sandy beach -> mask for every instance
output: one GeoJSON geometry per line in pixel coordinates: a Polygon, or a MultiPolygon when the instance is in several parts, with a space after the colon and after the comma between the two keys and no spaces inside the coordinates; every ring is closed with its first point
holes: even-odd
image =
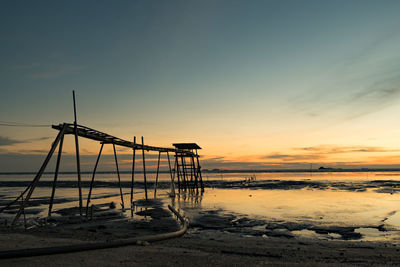
{"type": "MultiPolygon", "coordinates": [[[[200,232],[188,233],[183,237],[150,244],[130,246],[73,253],[3,260],[0,261],[2,266],[54,266],[55,262],[59,266],[130,266],[134,265],[149,266],[209,266],[218,265],[222,266],[267,265],[302,266],[306,265],[319,266],[344,266],[348,265],[367,266],[398,266],[400,262],[399,247],[392,244],[372,242],[332,241],[321,241],[306,239],[270,238],[243,236],[216,230],[209,230],[200,232]]],[[[80,243],[84,241],[71,238],[58,238],[42,235],[38,238],[34,235],[19,233],[1,233],[0,238],[0,249],[17,249],[31,247],[54,246],[80,243]]]]}

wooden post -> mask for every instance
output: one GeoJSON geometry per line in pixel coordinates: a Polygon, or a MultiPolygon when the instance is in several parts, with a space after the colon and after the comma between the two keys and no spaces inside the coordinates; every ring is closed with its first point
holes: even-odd
{"type": "Polygon", "coordinates": [[[201,167],[199,161],[199,156],[197,152],[197,148],[196,150],[196,154],[197,164],[198,173],[201,189],[201,193],[205,192],[204,191],[204,186],[202,178],[201,167]]]}
{"type": "Polygon", "coordinates": [[[102,143],[100,149],[98,156],[96,160],[95,166],[93,170],[90,186],[87,200],[86,211],[86,217],[88,217],[88,211],[91,198],[91,195],[94,182],[96,172],[99,161],[104,145],[104,143],[102,143]]]}
{"type": "Polygon", "coordinates": [[[194,194],[195,188],[195,184],[194,173],[194,169],[192,157],[190,157],[190,175],[191,185],[191,189],[193,192],[194,194]]]}
{"type": "Polygon", "coordinates": [[[33,180],[26,197],[23,203],[23,205],[19,210],[14,219],[11,225],[14,225],[21,215],[23,209],[24,209],[30,198],[33,193],[34,189],[36,188],[37,184],[41,177],[44,171],[54,152],[61,138],[64,134],[66,128],[65,124],[62,129],[59,132],[55,140],[52,145],[50,150],[46,158],[38,172],[33,180]]]}
{"type": "Polygon", "coordinates": [[[136,146],[136,136],[134,136],[133,147],[133,151],[132,168],[132,172],[131,189],[131,197],[130,195],[131,210],[132,212],[133,206],[133,197],[134,181],[135,164],[136,146]]]}
{"type": "Polygon", "coordinates": [[[172,174],[172,172],[169,153],[167,150],[167,156],[168,160],[169,170],[171,181],[171,195],[174,196],[175,196],[175,189],[174,178],[172,174]]]}
{"type": "Polygon", "coordinates": [[[77,123],[76,108],[75,91],[73,91],[73,97],[74,117],[74,132],[75,138],[76,156],[77,168],[78,182],[79,202],[79,206],[80,216],[82,216],[82,198],[81,179],[80,161],[79,150],[78,136],[77,129],[77,123]]]}
{"type": "Polygon", "coordinates": [[[141,137],[142,143],[142,151],[143,167],[144,180],[145,194],[145,199],[148,200],[147,187],[146,173],[145,160],[144,142],[143,136],[141,137]]]}
{"type": "Polygon", "coordinates": [[[192,154],[191,156],[192,165],[194,176],[194,186],[196,190],[196,194],[200,193],[199,192],[198,187],[198,175],[196,165],[194,160],[194,156],[192,154]]]}
{"type": "Polygon", "coordinates": [[[54,179],[53,183],[51,196],[49,205],[48,216],[51,216],[51,211],[53,206],[53,202],[56,188],[56,186],[58,175],[60,163],[62,152],[63,145],[64,135],[62,135],[59,146],[55,172],[54,179]]]}
{"type": "Polygon", "coordinates": [[[156,174],[156,178],[154,190],[154,198],[156,198],[157,189],[158,183],[159,169],[160,165],[160,161],[161,151],[159,151],[158,157],[158,161],[156,174]]]}
{"type": "Polygon", "coordinates": [[[115,146],[114,142],[113,145],[114,155],[116,167],[118,180],[120,190],[121,200],[122,201],[121,205],[123,210],[124,210],[124,205],[123,194],[121,185],[119,169],[117,157],[115,146]]]}
{"type": "Polygon", "coordinates": [[[183,178],[183,185],[185,192],[187,189],[187,182],[186,177],[185,164],[184,157],[181,155],[180,154],[181,158],[183,178]]]}
{"type": "Polygon", "coordinates": [[[176,172],[178,183],[178,192],[180,195],[181,191],[181,185],[180,180],[179,167],[177,154],[175,152],[175,171],[174,176],[176,172]]]}

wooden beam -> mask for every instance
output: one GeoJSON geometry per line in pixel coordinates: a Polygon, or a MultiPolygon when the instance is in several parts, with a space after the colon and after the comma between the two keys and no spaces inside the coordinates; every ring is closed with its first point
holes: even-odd
{"type": "Polygon", "coordinates": [[[124,204],[122,188],[120,178],[119,168],[118,163],[116,151],[115,144],[113,144],[114,155],[116,167],[117,174],[119,187],[120,191],[121,199],[121,204],[123,211],[124,209],[124,204]]]}
{"type": "Polygon", "coordinates": [[[146,171],[145,162],[145,158],[144,141],[143,136],[141,137],[142,145],[142,152],[143,168],[144,179],[145,193],[145,199],[148,200],[147,188],[146,171]]]}
{"type": "Polygon", "coordinates": [[[158,183],[159,170],[160,164],[160,160],[161,152],[159,152],[158,157],[157,169],[156,174],[156,179],[154,189],[154,198],[156,198],[157,189],[158,183]]]}
{"type": "MultiPolygon", "coordinates": [[[[132,171],[131,188],[131,197],[130,195],[131,210],[132,212],[133,206],[133,196],[134,182],[135,162],[136,150],[133,146],[132,148],[133,152],[132,167],[132,171]]],[[[136,136],[134,136],[134,139],[133,144],[136,145],[136,136]]]]}
{"type": "Polygon", "coordinates": [[[79,206],[80,216],[82,216],[82,198],[81,179],[80,160],[79,149],[78,136],[77,119],[76,112],[76,108],[75,91],[73,91],[73,97],[74,117],[74,128],[75,144],[76,152],[77,172],[78,184],[79,202],[79,206]]]}
{"type": "Polygon", "coordinates": [[[104,145],[105,144],[101,144],[100,150],[98,156],[96,160],[95,166],[93,170],[90,186],[87,200],[86,211],[86,217],[88,217],[88,210],[91,198],[91,195],[94,182],[96,172],[97,168],[100,158],[104,145]]]}
{"type": "Polygon", "coordinates": [[[53,182],[52,191],[49,204],[48,216],[51,216],[51,211],[53,206],[53,202],[55,193],[57,180],[59,171],[60,162],[62,153],[62,149],[63,145],[64,135],[62,135],[61,138],[59,145],[58,154],[56,165],[55,173],[53,182]]]}
{"type": "Polygon", "coordinates": [[[171,164],[170,159],[169,152],[167,152],[168,163],[170,176],[171,182],[171,196],[175,196],[175,191],[174,176],[172,174],[171,164]]]}
{"type": "Polygon", "coordinates": [[[50,149],[50,150],[41,167],[33,180],[26,197],[23,202],[23,206],[20,208],[15,217],[11,225],[14,225],[21,215],[21,214],[23,210],[26,206],[37,185],[37,184],[41,177],[44,171],[54,152],[61,138],[64,134],[64,132],[65,128],[62,128],[62,129],[58,134],[50,149]]]}

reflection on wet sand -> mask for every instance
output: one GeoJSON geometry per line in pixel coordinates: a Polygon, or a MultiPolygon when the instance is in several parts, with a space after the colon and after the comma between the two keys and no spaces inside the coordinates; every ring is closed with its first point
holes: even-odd
{"type": "Polygon", "coordinates": [[[216,229],[249,235],[293,237],[298,236],[312,236],[324,239],[338,239],[353,240],[364,239],[400,241],[400,220],[395,219],[396,210],[400,203],[400,197],[396,195],[384,194],[378,194],[373,191],[358,192],[303,189],[292,190],[208,189],[202,197],[189,197],[185,196],[171,200],[173,204],[179,207],[190,219],[192,227],[200,230],[209,229],[216,229]]]}
{"type": "MultiPolygon", "coordinates": [[[[150,221],[163,218],[165,207],[169,204],[184,213],[189,219],[192,231],[215,229],[245,235],[272,237],[276,236],[291,238],[298,236],[323,239],[380,240],[395,242],[399,241],[400,217],[398,210],[400,201],[398,176],[392,180],[377,173],[356,173],[347,178],[335,174],[337,179],[328,180],[328,174],[316,175],[311,179],[304,179],[306,174],[279,174],[278,177],[284,179],[271,179],[271,174],[257,175],[257,179],[245,179],[243,174],[231,177],[227,175],[222,179],[214,180],[209,177],[205,184],[208,188],[204,194],[178,194],[174,197],[170,197],[168,189],[171,184],[161,179],[156,201],[143,202],[144,194],[142,185],[138,182],[134,192],[133,208],[120,211],[120,220],[135,221],[150,221]]],[[[130,207],[130,203],[121,203],[118,184],[106,180],[100,181],[94,192],[91,203],[95,214],[100,215],[103,207],[113,202],[119,211],[123,205],[130,207]]],[[[60,184],[54,205],[55,217],[64,212],[71,212],[77,205],[75,182],[67,180],[60,184]]],[[[39,187],[26,211],[28,222],[39,217],[45,218],[50,187],[44,182],[39,187]]],[[[1,181],[0,198],[1,205],[6,203],[22,189],[17,186],[25,181],[6,181],[1,181]]],[[[121,181],[124,194],[128,194],[129,182],[121,181]]],[[[0,221],[10,220],[11,213],[3,213],[0,221]]],[[[83,193],[87,194],[88,188],[84,186],[83,193]]]]}

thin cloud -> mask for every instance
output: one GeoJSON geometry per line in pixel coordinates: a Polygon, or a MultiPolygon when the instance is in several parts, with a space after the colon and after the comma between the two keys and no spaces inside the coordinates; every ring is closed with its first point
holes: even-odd
{"type": "Polygon", "coordinates": [[[400,149],[389,149],[380,147],[362,146],[346,146],[324,145],[319,145],[321,146],[304,147],[298,148],[294,148],[294,150],[297,150],[317,153],[320,154],[333,154],[354,153],[370,153],[374,152],[375,153],[396,152],[400,152],[400,149]]]}
{"type": "Polygon", "coordinates": [[[400,35],[396,32],[377,40],[374,44],[364,51],[359,54],[339,64],[334,70],[327,73],[328,79],[310,88],[309,94],[303,94],[291,99],[290,102],[296,111],[311,117],[335,116],[340,119],[350,120],[383,110],[400,102],[400,71],[399,56],[388,56],[387,51],[396,49],[400,40],[400,35]]]}
{"type": "Polygon", "coordinates": [[[287,154],[273,153],[266,155],[260,157],[263,159],[278,159],[284,161],[307,161],[311,160],[315,161],[316,160],[321,160],[325,158],[321,155],[315,154],[290,154],[292,155],[287,154]]]}
{"type": "Polygon", "coordinates": [[[17,140],[10,138],[2,136],[0,136],[0,146],[8,146],[20,143],[24,143],[24,141],[18,140],[17,140]]]}
{"type": "Polygon", "coordinates": [[[0,146],[9,146],[22,143],[28,143],[32,142],[46,140],[50,138],[48,137],[44,137],[36,138],[21,140],[13,139],[8,137],[2,136],[0,136],[0,146]]]}

